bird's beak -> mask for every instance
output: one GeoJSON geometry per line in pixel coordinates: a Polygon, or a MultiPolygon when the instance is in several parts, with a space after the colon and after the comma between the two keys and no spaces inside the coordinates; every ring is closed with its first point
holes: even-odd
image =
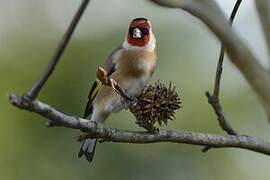
{"type": "Polygon", "coordinates": [[[138,39],[142,38],[142,33],[140,29],[139,28],[135,28],[133,31],[132,37],[138,39]]]}

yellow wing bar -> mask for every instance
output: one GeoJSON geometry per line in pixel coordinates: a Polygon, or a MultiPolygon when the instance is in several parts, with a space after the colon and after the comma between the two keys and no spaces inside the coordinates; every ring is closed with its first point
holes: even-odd
{"type": "Polygon", "coordinates": [[[94,99],[101,88],[102,86],[102,82],[100,80],[96,80],[93,85],[89,94],[89,101],[93,101],[93,99],[94,99]]]}

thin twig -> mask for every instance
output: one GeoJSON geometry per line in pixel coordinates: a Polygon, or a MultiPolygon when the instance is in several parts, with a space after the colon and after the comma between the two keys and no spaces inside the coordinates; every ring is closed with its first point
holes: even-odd
{"type": "Polygon", "coordinates": [[[186,144],[199,145],[203,146],[208,145],[212,147],[221,148],[232,147],[245,149],[253,151],[267,155],[270,155],[270,143],[255,137],[242,135],[238,135],[234,136],[230,135],[220,135],[203,133],[188,131],[159,129],[159,131],[155,133],[144,132],[140,132],[121,130],[103,125],[103,124],[98,122],[67,115],[40,101],[36,100],[32,101],[12,94],[9,98],[11,103],[15,106],[22,109],[32,112],[36,113],[46,118],[51,120],[54,126],[61,126],[80,130],[88,134],[80,139],[89,137],[94,138],[101,138],[105,141],[119,142],[130,143],[150,143],[163,142],[182,143],[186,144]]]}
{"type": "MultiPolygon", "coordinates": [[[[217,68],[216,73],[214,88],[213,94],[215,97],[219,97],[220,87],[221,78],[223,66],[223,62],[225,53],[225,48],[223,44],[222,44],[220,52],[220,54],[217,68]]],[[[229,24],[232,24],[237,12],[237,11],[239,8],[242,1],[243,0],[237,0],[237,1],[232,11],[229,22],[231,23],[229,24]]]]}
{"type": "MultiPolygon", "coordinates": [[[[224,114],[223,109],[221,105],[219,97],[221,80],[222,72],[223,68],[223,64],[225,52],[225,48],[223,44],[222,43],[221,48],[218,63],[216,71],[215,81],[214,86],[213,95],[212,95],[208,92],[206,92],[206,95],[208,99],[209,104],[211,105],[217,116],[217,119],[221,128],[229,134],[232,135],[237,135],[237,133],[232,127],[226,119],[224,114]]],[[[231,13],[229,21],[231,26],[236,15],[242,1],[243,0],[237,0],[237,1],[231,13]]],[[[207,146],[201,151],[205,152],[208,151],[211,147],[207,146]]]]}
{"type": "Polygon", "coordinates": [[[38,94],[54,70],[62,55],[77,25],[90,0],[83,0],[79,8],[73,18],[66,32],[62,38],[50,61],[46,69],[42,75],[40,76],[39,80],[35,82],[35,83],[31,89],[25,96],[25,98],[27,98],[33,100],[38,96],[38,94]]]}
{"type": "Polygon", "coordinates": [[[120,95],[128,102],[134,100],[129,97],[128,96],[116,81],[108,76],[108,74],[102,67],[98,67],[97,74],[98,79],[105,85],[110,86],[114,89],[114,91],[120,95]]]}
{"type": "MultiPolygon", "coordinates": [[[[37,97],[38,93],[46,81],[49,77],[62,54],[61,52],[59,57],[52,66],[48,66],[49,71],[45,74],[44,80],[40,79],[36,84],[41,84],[39,85],[33,86],[32,90],[28,92],[29,98],[22,97],[14,95],[10,95],[10,102],[17,107],[28,111],[37,113],[50,120],[49,126],[62,126],[81,130],[96,138],[102,138],[108,141],[118,142],[137,143],[171,142],[217,147],[234,147],[247,149],[265,154],[270,155],[270,143],[267,142],[254,137],[241,135],[219,135],[199,133],[187,131],[171,130],[165,130],[161,129],[157,134],[150,134],[146,132],[138,132],[124,131],[108,127],[99,123],[67,115],[58,111],[46,104],[34,99],[37,97]]],[[[217,10],[219,10],[214,1],[204,1],[194,0],[192,1],[185,0],[181,1],[173,1],[174,3],[171,7],[182,8],[199,18],[210,28],[225,45],[230,59],[245,77],[260,97],[267,100],[270,99],[269,93],[270,83],[260,83],[263,82],[269,82],[269,76],[260,65],[257,59],[249,49],[228,26],[225,22],[222,14],[220,15],[217,10]],[[212,3],[212,7],[206,8],[206,7],[212,3]]],[[[165,5],[170,3],[167,0],[162,3],[165,5]]],[[[65,48],[66,44],[62,50],[63,51],[65,48]]]]}

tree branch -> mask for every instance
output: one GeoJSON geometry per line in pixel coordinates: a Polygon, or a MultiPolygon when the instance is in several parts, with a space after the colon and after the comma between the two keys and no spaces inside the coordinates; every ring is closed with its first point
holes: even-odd
{"type": "MultiPolygon", "coordinates": [[[[226,119],[224,114],[223,109],[221,105],[219,96],[220,92],[221,77],[222,75],[223,67],[223,63],[225,52],[225,48],[223,44],[222,44],[219,57],[218,63],[216,71],[215,81],[214,86],[213,95],[212,95],[208,92],[206,92],[206,95],[208,99],[209,104],[211,105],[217,116],[217,119],[221,128],[229,134],[233,135],[237,135],[237,133],[232,127],[226,119]]],[[[243,0],[237,0],[230,16],[229,22],[232,25],[234,19],[242,1],[243,0]]],[[[203,149],[203,153],[204,152],[208,151],[211,147],[208,146],[203,149]]]]}
{"type": "MultiPolygon", "coordinates": [[[[238,134],[232,127],[226,119],[225,116],[222,106],[221,106],[219,98],[212,95],[208,92],[206,92],[206,95],[208,99],[209,104],[211,105],[217,117],[218,123],[219,121],[219,126],[226,132],[230,135],[236,135],[238,134]]],[[[211,146],[207,146],[202,149],[203,152],[206,152],[211,149],[211,146]]]]}
{"type": "MultiPolygon", "coordinates": [[[[205,146],[209,146],[218,148],[227,147],[232,147],[246,149],[268,155],[270,155],[270,143],[255,137],[242,135],[218,135],[187,131],[161,129],[155,133],[126,131],[108,127],[98,122],[91,121],[77,117],[67,115],[53,108],[46,104],[35,99],[42,88],[52,73],[67,45],[69,40],[83,13],[89,1],[90,0],[83,0],[82,4],[73,19],[71,24],[68,29],[49,64],[46,71],[25,96],[10,95],[10,102],[17,107],[28,111],[37,113],[50,120],[47,126],[61,126],[80,130],[88,134],[82,138],[101,138],[107,141],[133,143],[144,143],[167,142],[181,143],[205,146]]],[[[218,6],[213,0],[162,0],[152,0],[152,1],[164,6],[184,9],[202,20],[216,35],[223,43],[230,58],[233,63],[242,73],[261,99],[269,113],[270,111],[270,79],[268,74],[258,62],[256,58],[245,44],[241,40],[231,28],[218,6]]],[[[104,82],[111,86],[115,85],[114,81],[109,80],[104,82]]],[[[116,87],[119,93],[122,93],[116,87]]],[[[221,108],[218,112],[222,112],[221,108]]]]}
{"type": "MultiPolygon", "coordinates": [[[[215,80],[214,89],[213,93],[214,97],[219,97],[220,87],[222,72],[223,61],[225,53],[225,48],[223,44],[222,43],[222,47],[221,47],[219,59],[216,72],[215,80]]],[[[242,1],[243,0],[237,0],[235,5],[230,16],[229,22],[231,23],[229,24],[232,24],[237,12],[237,11],[239,8],[242,1]]]]}
{"type": "Polygon", "coordinates": [[[243,42],[236,33],[231,27],[227,21],[223,13],[219,7],[214,0],[155,0],[149,0],[163,6],[168,7],[175,8],[179,8],[184,10],[190,13],[200,19],[220,40],[223,43],[227,53],[231,61],[238,69],[243,75],[250,85],[254,90],[258,96],[262,104],[263,104],[268,115],[270,118],[270,77],[268,72],[259,64],[257,59],[251,51],[243,42]]]}
{"type": "MultiPolygon", "coordinates": [[[[270,57],[270,1],[268,0],[256,0],[256,5],[257,11],[259,15],[261,23],[264,33],[265,36],[268,49],[268,53],[270,57]]],[[[269,56],[269,60],[270,62],[270,58],[269,56]]]]}
{"type": "Polygon", "coordinates": [[[35,82],[35,83],[29,92],[28,91],[26,95],[25,94],[26,98],[32,99],[32,100],[36,98],[41,89],[44,85],[50,76],[53,72],[63,53],[75,29],[80,19],[90,0],[83,0],[78,10],[72,20],[66,32],[62,38],[51,59],[46,69],[42,75],[40,76],[39,80],[35,82]]]}
{"type": "Polygon", "coordinates": [[[120,130],[115,128],[108,127],[100,123],[72,116],[69,116],[56,110],[48,105],[37,100],[32,101],[26,98],[18,96],[12,94],[9,98],[11,103],[15,106],[22,109],[40,114],[42,116],[51,120],[49,126],[62,126],[81,130],[89,135],[83,138],[89,137],[94,138],[101,138],[107,141],[117,142],[132,143],[146,143],[167,142],[180,143],[198,145],[208,145],[219,148],[232,147],[245,149],[257,152],[268,155],[270,155],[270,143],[254,137],[242,135],[233,136],[231,135],[222,135],[208,134],[196,132],[175,130],[169,130],[161,129],[156,133],[152,134],[147,132],[136,132],[120,130]]]}

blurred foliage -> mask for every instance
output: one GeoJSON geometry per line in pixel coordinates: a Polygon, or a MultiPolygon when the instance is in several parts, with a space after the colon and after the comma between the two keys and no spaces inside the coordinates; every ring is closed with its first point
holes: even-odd
{"type": "MultiPolygon", "coordinates": [[[[269,157],[239,149],[216,149],[203,154],[200,147],[180,144],[162,143],[141,145],[110,143],[99,144],[93,164],[89,165],[86,160],[76,158],[80,145],[75,139],[79,131],[58,127],[49,129],[45,127],[45,119],[35,114],[19,110],[11,106],[7,100],[8,93],[13,92],[19,94],[26,92],[44,69],[63,32],[50,18],[50,12],[42,9],[42,2],[32,12],[30,1],[23,7],[33,13],[23,13],[25,20],[18,14],[13,14],[13,4],[10,0],[11,5],[6,12],[16,17],[10,17],[10,22],[14,23],[10,28],[0,34],[0,131],[0,179],[16,180],[41,179],[63,179],[67,180],[80,179],[161,179],[172,180],[176,179],[209,180],[268,179],[270,175],[268,168],[270,164],[269,157]]],[[[127,10],[123,10],[126,17],[119,19],[119,27],[107,25],[105,32],[98,20],[94,19],[91,11],[98,12],[95,8],[96,3],[91,4],[76,33],[54,73],[39,96],[41,100],[64,112],[78,116],[82,115],[90,87],[94,79],[97,66],[102,64],[107,55],[122,41],[128,21],[138,14],[146,16],[150,16],[157,36],[158,54],[158,65],[152,81],[161,80],[165,83],[172,81],[183,101],[183,109],[177,112],[177,118],[168,127],[172,128],[224,134],[217,124],[216,118],[204,95],[204,91],[212,89],[219,46],[214,37],[197,21],[182,12],[168,11],[146,3],[141,10],[130,10],[131,15],[127,16],[127,10]],[[93,31],[91,27],[102,30],[101,32],[93,31]],[[90,26],[84,25],[90,21],[90,26]]],[[[225,71],[222,88],[222,101],[227,117],[232,124],[240,133],[254,135],[269,140],[269,126],[262,108],[257,99],[240,74],[229,64],[225,64],[225,71]]],[[[126,111],[112,115],[106,123],[118,128],[142,130],[135,124],[135,118],[129,112],[126,111]]],[[[70,18],[66,18],[64,22],[63,28],[68,24],[70,18]]],[[[114,15],[108,9],[108,14],[100,17],[114,15]]],[[[68,11],[67,17],[71,17],[73,13],[68,11]]],[[[107,23],[111,20],[118,20],[107,17],[107,23]]]]}

